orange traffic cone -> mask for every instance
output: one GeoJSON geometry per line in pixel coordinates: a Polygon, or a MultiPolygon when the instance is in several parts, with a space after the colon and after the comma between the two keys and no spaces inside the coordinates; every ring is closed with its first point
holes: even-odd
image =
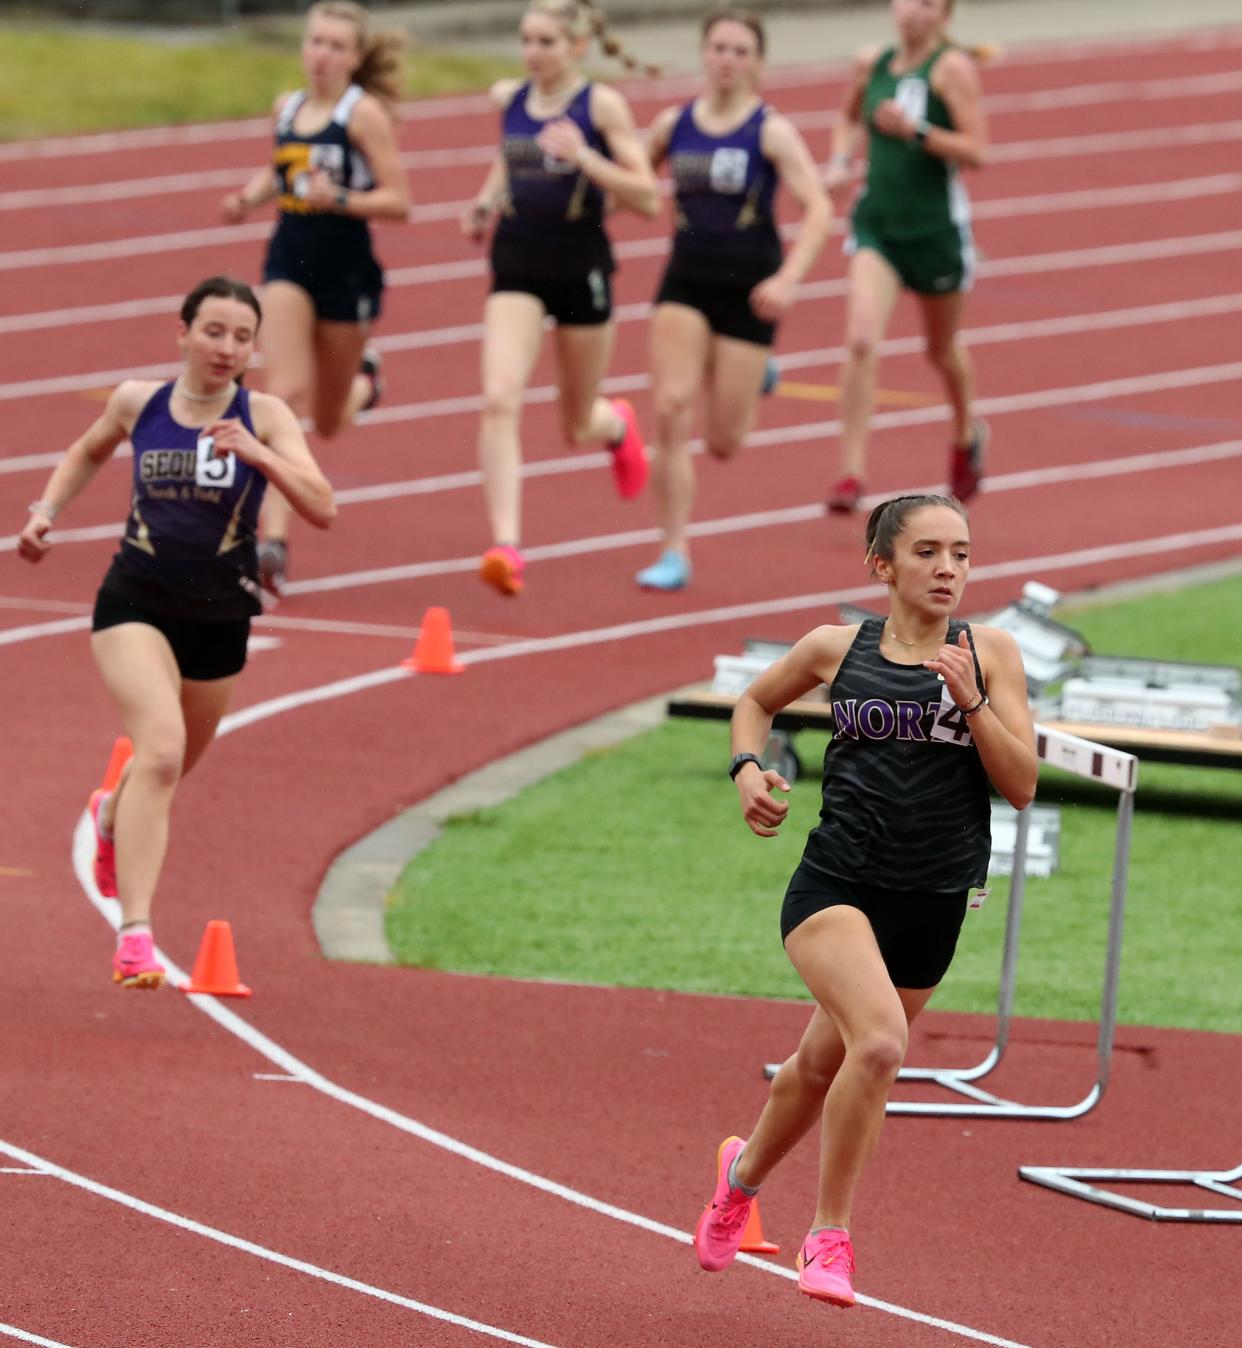
{"type": "MultiPolygon", "coordinates": [[[[741,1252],[769,1254],[779,1253],[779,1246],[770,1242],[765,1238],[762,1228],[758,1199],[751,1202],[750,1211],[743,1232],[742,1242],[739,1248],[741,1252]]],[[[717,1180],[720,1174],[721,1156],[725,1145],[723,1141],[717,1154],[717,1180]]]]}
{"type": "Polygon", "coordinates": [[[230,922],[222,920],[211,920],[207,924],[189,982],[181,985],[181,990],[186,993],[201,993],[219,996],[249,997],[252,989],[240,983],[230,922]]]}
{"type": "Polygon", "coordinates": [[[428,607],[425,612],[419,635],[412,655],[402,662],[402,667],[424,674],[453,674],[463,672],[465,667],[457,661],[455,657],[450,617],[446,607],[428,607]]]}
{"type": "Polygon", "coordinates": [[[128,737],[120,737],[115,740],[101,784],[101,789],[105,794],[114,790],[126,764],[132,755],[132,743],[128,737]]]}

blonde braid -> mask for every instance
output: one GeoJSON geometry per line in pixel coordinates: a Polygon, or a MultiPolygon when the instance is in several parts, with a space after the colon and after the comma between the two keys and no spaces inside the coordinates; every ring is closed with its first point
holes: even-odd
{"type": "Polygon", "coordinates": [[[620,40],[612,36],[605,13],[591,0],[531,0],[530,12],[542,14],[559,22],[572,40],[594,39],[606,55],[621,62],[631,72],[640,71],[649,76],[658,76],[663,73],[660,67],[638,61],[627,52],[620,40]]]}

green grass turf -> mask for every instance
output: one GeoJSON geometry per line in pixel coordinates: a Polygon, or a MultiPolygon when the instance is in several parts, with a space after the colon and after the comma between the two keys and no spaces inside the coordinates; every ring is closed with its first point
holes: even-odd
{"type": "MultiPolygon", "coordinates": [[[[453,819],[440,839],[411,862],[389,899],[388,938],[400,961],[421,966],[532,978],[761,996],[806,996],[780,948],[779,901],[819,807],[818,765],[827,737],[803,732],[797,746],[808,772],[793,788],[790,815],[778,840],[759,840],[741,822],[734,792],[722,774],[729,747],[724,723],[671,721],[618,747],[596,753],[502,805],[453,819]]],[[[1118,1014],[1127,1022],[1242,1032],[1235,971],[1242,966],[1242,773],[1143,764],[1132,852],[1118,1014]]],[[[1093,1020],[1099,1006],[1117,794],[1045,769],[1038,799],[1062,807],[1061,866],[1053,878],[1028,880],[1017,998],[1019,1014],[1093,1020]]],[[[1236,625],[1228,632],[1221,616],[1242,611],[1242,577],[1162,595],[1058,613],[1102,651],[1232,663],[1242,661],[1236,625]]],[[[982,909],[969,914],[956,960],[934,1003],[943,1010],[988,1011],[995,1007],[1007,883],[1001,880],[982,909]]]]}
{"type": "MultiPolygon", "coordinates": [[[[80,32],[42,25],[10,24],[0,31],[0,140],[266,115],[276,94],[302,84],[297,29],[285,27],[268,34],[245,33],[235,37],[174,43],[135,36],[80,32]]],[[[485,89],[494,78],[514,72],[510,65],[469,55],[418,47],[409,52],[407,92],[410,97],[485,89]]]]}

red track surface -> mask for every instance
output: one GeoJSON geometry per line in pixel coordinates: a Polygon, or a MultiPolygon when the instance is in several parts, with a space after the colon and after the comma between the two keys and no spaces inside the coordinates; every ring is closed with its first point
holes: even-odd
{"type": "MultiPolygon", "coordinates": [[[[1018,1163],[1219,1168],[1234,1163],[1242,1076],[1237,1039],[1125,1028],[1104,1104],[1083,1121],[1059,1126],[892,1120],[858,1206],[862,1291],[949,1327],[869,1308],[835,1315],[749,1266],[708,1279],[683,1244],[488,1167],[308,1085],[255,1078],[281,1071],[175,994],[120,996],[105,982],[110,933],[83,897],[70,865],[70,836],[116,728],[81,634],[44,626],[86,612],[113,543],[73,540],[73,531],[120,520],[128,463],[116,462],[63,522],[64,542],[37,572],[6,553],[0,589],[10,768],[2,868],[11,955],[0,998],[6,1036],[0,1146],[364,1286],[341,1286],[47,1175],[0,1173],[2,1322],[71,1345],[458,1345],[486,1335],[377,1296],[376,1289],[560,1348],[695,1348],[720,1342],[920,1348],[974,1341],[1072,1348],[1235,1345],[1236,1230],[1147,1226],[1018,1184],[1018,1163]]],[[[653,552],[650,506],[618,507],[601,467],[570,472],[546,402],[526,413],[526,460],[550,469],[527,484],[528,597],[509,604],[481,589],[471,569],[486,540],[478,487],[426,480],[473,470],[474,412],[426,403],[477,395],[475,341],[407,336],[477,322],[485,280],[446,212],[425,209],[419,223],[380,234],[393,285],[381,331],[388,352],[389,408],[322,455],[346,503],[331,535],[297,540],[298,594],[280,608],[279,648],[256,656],[239,688],[241,709],[396,665],[410,634],[309,630],[307,619],[412,629],[429,603],[447,604],[476,664],[461,679],[401,678],[273,714],[223,739],[182,790],[158,914],[162,946],[188,965],[207,917],[229,917],[255,997],[243,1019],[341,1089],[577,1193],[686,1233],[708,1188],[715,1141],[750,1120],[764,1095],[757,1065],[792,1045],[806,1015],[800,1006],[523,984],[325,963],[313,940],[308,911],[323,872],[339,849],[464,772],[601,711],[697,678],[748,633],[800,634],[862,579],[856,528],[814,512],[832,467],[834,403],[777,398],[764,407],[762,434],[734,466],[703,465],[697,519],[735,521],[696,543],[696,586],[682,597],[640,595],[630,576],[653,552]],[[350,502],[350,489],[417,481],[385,499],[350,502]],[[372,568],[408,568],[396,577],[321,583],[372,568]]],[[[1023,58],[988,74],[998,161],[972,183],[990,267],[968,309],[982,396],[993,401],[994,475],[974,512],[976,610],[1010,597],[1030,575],[1070,590],[1237,555],[1242,491],[1237,236],[1242,80],[1236,77],[1238,33],[1217,42],[1110,48],[1091,61],[1023,58]],[[1125,188],[1122,204],[1048,203],[1049,194],[1125,188]],[[1115,84],[1062,110],[1041,95],[1115,84]],[[1165,128],[1195,128],[1158,154],[1149,139],[1165,128]],[[1180,307],[1124,323],[1111,313],[1156,304],[1180,307]],[[1065,267],[1050,254],[1113,248],[1065,267]],[[1093,315],[1050,332],[1021,325],[1093,315]]],[[[255,275],[261,245],[252,237],[75,262],[56,249],[215,228],[218,185],[90,203],[37,194],[261,163],[265,137],[208,144],[3,155],[0,342],[8,405],[0,495],[15,529],[48,469],[13,461],[54,451],[79,431],[116,371],[171,362],[171,310],[132,317],[48,312],[178,294],[209,270],[255,275]]],[[[1001,1086],[1067,1103],[1086,1090],[1094,1059],[1084,1027],[1024,1025],[1001,1086]]],[[[419,202],[462,200],[483,170],[442,165],[429,151],[487,145],[493,119],[471,104],[403,127],[419,202]]],[[[831,384],[843,318],[835,247],[781,335],[791,381],[831,384]]],[[[897,406],[875,435],[873,487],[884,492],[939,480],[945,435],[938,411],[897,406]]],[[[806,1144],[764,1194],[764,1225],[791,1256],[807,1220],[815,1150],[806,1144]]],[[[984,1022],[931,1014],[915,1039],[915,1061],[980,1057],[984,1022]]],[[[811,115],[836,105],[838,87],[811,76],[773,94],[781,109],[811,115]]],[[[618,299],[630,306],[650,297],[661,260],[651,248],[625,261],[618,299]]],[[[913,348],[885,359],[884,388],[937,392],[913,348]]],[[[644,375],[645,323],[622,322],[613,375],[644,375]]],[[[618,236],[638,243],[658,232],[630,220],[618,236]]],[[[817,155],[827,146],[822,115],[806,127],[817,155]]],[[[913,336],[913,313],[901,311],[893,337],[913,336]]]]}

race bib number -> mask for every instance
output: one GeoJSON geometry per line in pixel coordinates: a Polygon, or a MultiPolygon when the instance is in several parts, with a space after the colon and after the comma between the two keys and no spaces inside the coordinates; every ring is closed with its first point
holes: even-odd
{"type": "Polygon", "coordinates": [[[739,194],[745,190],[749,158],[747,151],[739,148],[725,147],[714,151],[711,161],[710,180],[712,189],[717,192],[727,194],[739,194]]]}
{"type": "Polygon", "coordinates": [[[973,742],[968,719],[954,701],[946,684],[942,692],[941,702],[937,709],[930,735],[931,739],[962,746],[968,746],[973,742]]]}
{"type": "Polygon", "coordinates": [[[897,84],[894,97],[896,102],[906,116],[916,122],[925,119],[927,114],[928,92],[928,85],[922,78],[908,77],[900,80],[897,84]]]}
{"type": "Polygon", "coordinates": [[[231,452],[222,457],[215,456],[215,442],[213,436],[201,436],[196,443],[197,459],[195,481],[198,486],[214,488],[228,488],[233,486],[236,473],[236,457],[231,452]]]}

